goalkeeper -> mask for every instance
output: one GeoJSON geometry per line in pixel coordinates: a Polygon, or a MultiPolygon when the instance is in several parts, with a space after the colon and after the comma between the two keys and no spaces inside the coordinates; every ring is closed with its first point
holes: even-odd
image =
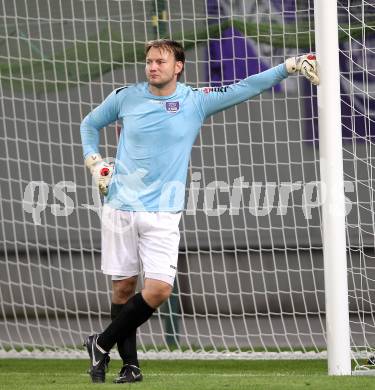
{"type": "Polygon", "coordinates": [[[136,340],[136,329],[151,317],[154,311],[170,296],[176,273],[179,242],[179,224],[183,207],[188,165],[193,144],[205,119],[214,114],[247,100],[276,85],[293,73],[300,72],[314,84],[319,84],[315,58],[312,54],[287,59],[285,63],[231,85],[215,88],[195,89],[178,82],[184,69],[185,57],[183,46],[171,40],[156,40],[146,44],[146,82],[116,89],[96,108],[85,117],[81,125],[81,134],[85,161],[106,200],[102,212],[102,273],[112,276],[112,292],[111,323],[103,332],[89,336],[85,342],[90,358],[90,375],[93,382],[104,382],[110,351],[116,342],[124,364],[114,383],[133,382],[143,380],[137,359],[136,340]],[[122,127],[114,166],[104,161],[99,153],[99,135],[100,129],[118,120],[122,127]],[[141,260],[144,272],[144,286],[141,292],[134,294],[141,260]]]}

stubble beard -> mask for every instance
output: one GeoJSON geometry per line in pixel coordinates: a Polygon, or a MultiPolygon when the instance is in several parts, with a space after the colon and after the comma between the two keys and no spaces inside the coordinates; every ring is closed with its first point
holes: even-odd
{"type": "Polygon", "coordinates": [[[154,87],[160,89],[162,89],[172,82],[173,82],[174,78],[175,77],[172,77],[167,80],[159,81],[155,81],[150,77],[148,77],[148,83],[154,87]]]}

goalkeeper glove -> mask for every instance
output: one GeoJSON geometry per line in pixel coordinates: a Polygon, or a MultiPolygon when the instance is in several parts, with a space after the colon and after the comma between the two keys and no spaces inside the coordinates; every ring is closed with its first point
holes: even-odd
{"type": "Polygon", "coordinates": [[[112,163],[108,163],[103,160],[100,154],[92,154],[85,159],[85,165],[90,171],[95,181],[99,188],[100,193],[103,195],[107,195],[108,191],[108,187],[112,177],[114,168],[112,163]]]}
{"type": "Polygon", "coordinates": [[[316,56],[312,54],[308,54],[297,57],[288,58],[285,63],[288,73],[292,73],[299,72],[312,82],[312,84],[317,85],[319,84],[319,78],[317,72],[317,65],[316,56]]]}

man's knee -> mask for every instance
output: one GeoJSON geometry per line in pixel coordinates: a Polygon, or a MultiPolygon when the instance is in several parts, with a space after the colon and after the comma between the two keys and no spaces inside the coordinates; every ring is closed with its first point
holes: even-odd
{"type": "Polygon", "coordinates": [[[163,281],[152,279],[146,279],[144,288],[142,291],[142,295],[144,299],[151,307],[156,308],[162,304],[162,303],[168,299],[171,294],[172,290],[172,286],[169,284],[163,281]]]}
{"type": "Polygon", "coordinates": [[[112,283],[112,301],[113,303],[122,304],[126,303],[130,297],[134,295],[137,283],[137,278],[136,276],[128,278],[119,280],[113,280],[112,283]]]}

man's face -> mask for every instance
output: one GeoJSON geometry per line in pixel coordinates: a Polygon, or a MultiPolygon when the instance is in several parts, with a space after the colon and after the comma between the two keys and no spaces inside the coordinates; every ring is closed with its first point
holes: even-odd
{"type": "Polygon", "coordinates": [[[147,54],[146,59],[146,76],[150,85],[160,88],[172,82],[176,82],[177,78],[177,74],[182,70],[182,62],[176,61],[173,53],[167,50],[152,47],[147,54]]]}

